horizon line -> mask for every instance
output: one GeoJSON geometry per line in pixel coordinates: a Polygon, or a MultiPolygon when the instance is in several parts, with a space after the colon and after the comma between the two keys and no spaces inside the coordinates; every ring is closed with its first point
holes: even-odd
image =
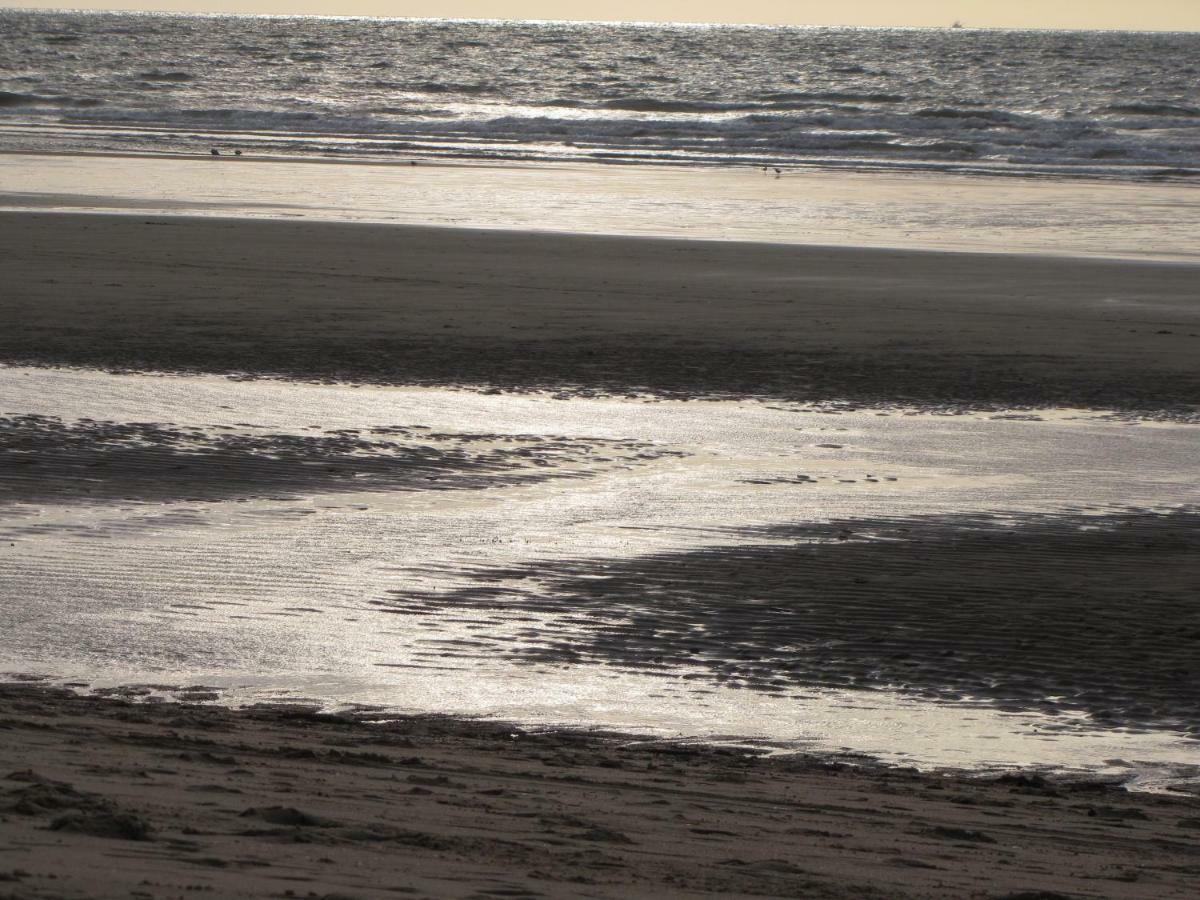
{"type": "Polygon", "coordinates": [[[673,26],[691,28],[785,28],[806,29],[948,31],[1036,31],[1050,33],[1172,34],[1200,34],[1200,29],[1158,28],[1105,28],[998,25],[971,26],[956,20],[947,25],[888,25],[681,21],[673,20],[593,19],[559,19],[446,16],[382,16],[359,14],[275,13],[227,12],[194,10],[107,9],[70,7],[36,7],[14,6],[0,3],[0,11],[32,13],[67,13],[109,15],[185,16],[217,18],[320,19],[343,21],[453,22],[488,24],[503,23],[518,23],[540,25],[623,25],[639,27],[673,26]]]}

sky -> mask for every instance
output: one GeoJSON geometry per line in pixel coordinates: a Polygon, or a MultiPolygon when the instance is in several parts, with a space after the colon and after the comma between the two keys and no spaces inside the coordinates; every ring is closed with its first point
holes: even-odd
{"type": "Polygon", "coordinates": [[[958,20],[971,27],[1093,28],[1200,31],[1200,0],[957,0],[739,0],[735,2],[712,0],[463,0],[49,0],[0,0],[0,7],[131,9],[259,14],[354,15],[473,18],[661,21],[883,26],[944,26],[958,20]]]}

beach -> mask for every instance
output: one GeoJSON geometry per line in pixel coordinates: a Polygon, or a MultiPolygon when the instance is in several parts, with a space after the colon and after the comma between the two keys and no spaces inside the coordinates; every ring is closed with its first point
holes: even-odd
{"type": "Polygon", "coordinates": [[[0,353],[9,361],[179,371],[232,372],[370,382],[698,396],[719,395],[967,407],[1082,406],[1186,415],[1200,392],[1200,325],[1194,266],[1186,263],[768,244],[246,219],[83,215],[0,213],[7,279],[0,353]]]}
{"type": "Polygon", "coordinates": [[[880,28],[0,10],[0,644],[0,898],[774,897],[1018,900],[1193,897],[1200,878],[1200,252],[1200,113],[1192,70],[1200,33],[968,27],[880,28]]]}
{"type": "Polygon", "coordinates": [[[363,722],[369,714],[334,716],[277,708],[234,712],[185,704],[137,704],[118,697],[101,700],[27,686],[6,685],[0,692],[0,765],[6,771],[0,829],[6,849],[0,874],[7,897],[49,898],[156,896],[280,897],[507,896],[675,897],[727,896],[1063,898],[1085,896],[1145,898],[1190,897],[1197,873],[1193,841],[1200,814],[1196,800],[1129,793],[1095,781],[1056,782],[1039,776],[1013,775],[981,781],[793,757],[768,758],[618,735],[541,733],[504,725],[424,718],[363,722]]]}
{"type": "MultiPolygon", "coordinates": [[[[15,897],[463,896],[1188,897],[1194,882],[1200,751],[1196,745],[1197,415],[1200,382],[1200,296],[1184,238],[1149,252],[1082,223],[1047,234],[1043,252],[1018,252],[986,227],[894,241],[729,240],[713,230],[613,225],[611,234],[571,233],[567,206],[546,212],[546,229],[379,220],[378,210],[202,204],[195,184],[221,181],[205,160],[156,160],[184,186],[158,196],[62,194],[40,170],[22,196],[8,180],[0,220],[0,590],[4,592],[0,743],[1,887],[15,897]]],[[[312,184],[392,178],[389,167],[273,162],[318,171],[312,184]]],[[[634,172],[605,178],[604,196],[663,193],[634,172]]],[[[463,198],[495,181],[484,166],[453,174],[463,198]]],[[[832,175],[824,191],[870,197],[870,180],[832,175]]],[[[1077,201],[1098,210],[1113,194],[1074,187],[1077,201]]],[[[107,164],[81,157],[76,168],[99,182],[107,164]]],[[[1050,205],[1061,185],[1020,187],[1050,205]]],[[[417,166],[417,183],[452,183],[417,166]]]]}

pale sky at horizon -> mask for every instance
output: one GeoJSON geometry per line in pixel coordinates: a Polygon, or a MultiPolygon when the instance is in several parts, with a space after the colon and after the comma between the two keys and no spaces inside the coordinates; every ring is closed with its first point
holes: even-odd
{"type": "Polygon", "coordinates": [[[709,22],[814,25],[898,26],[945,26],[956,20],[978,27],[1007,27],[1200,31],[1200,0],[1059,0],[1058,4],[1039,0],[847,0],[836,3],[823,0],[744,0],[732,5],[709,0],[476,0],[191,0],[59,0],[55,2],[24,0],[20,2],[0,2],[0,8],[31,8],[132,9],[157,11],[316,15],[364,15],[368,16],[709,22]]]}

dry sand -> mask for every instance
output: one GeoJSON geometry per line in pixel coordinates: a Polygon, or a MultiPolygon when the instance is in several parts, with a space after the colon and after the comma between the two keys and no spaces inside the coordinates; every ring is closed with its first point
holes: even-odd
{"type": "Polygon", "coordinates": [[[341,224],[36,213],[0,213],[0,246],[6,287],[0,297],[0,360],[170,370],[241,371],[309,378],[609,391],[650,390],[674,394],[752,394],[810,400],[989,406],[1069,405],[1180,413],[1200,399],[1200,270],[1184,264],[727,243],[341,224]]]}
{"type": "Polygon", "coordinates": [[[0,896],[21,898],[327,897],[603,897],[778,896],[824,898],[1194,898],[1200,863],[1195,847],[1200,800],[1128,794],[1096,782],[1057,783],[1021,776],[975,781],[790,758],[763,759],[720,750],[648,744],[610,735],[537,735],[502,725],[405,718],[368,726],[357,717],[318,717],[299,710],[230,711],[184,704],[135,705],[121,699],[81,698],[32,686],[4,685],[0,695],[0,896]]]}

